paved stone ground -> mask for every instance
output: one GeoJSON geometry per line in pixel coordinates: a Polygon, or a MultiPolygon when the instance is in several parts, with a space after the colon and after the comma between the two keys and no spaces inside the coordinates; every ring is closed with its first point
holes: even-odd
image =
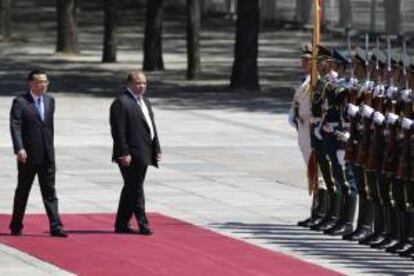
{"type": "MultiPolygon", "coordinates": [[[[309,38],[309,33],[290,31],[266,31],[261,33],[259,65],[263,92],[258,94],[228,92],[227,87],[232,62],[233,28],[225,22],[210,20],[202,32],[203,73],[199,81],[185,81],[185,42],[182,22],[170,20],[166,23],[164,46],[167,71],[150,74],[150,92],[153,100],[164,153],[164,160],[160,170],[149,170],[146,185],[148,210],[173,216],[233,237],[273,250],[286,253],[348,274],[403,275],[414,274],[413,263],[384,253],[294,226],[296,221],[308,215],[309,199],[306,192],[303,162],[296,145],[296,133],[286,123],[291,87],[298,78],[297,73],[299,46],[309,38]]],[[[24,89],[24,79],[27,68],[34,64],[44,66],[49,70],[52,83],[51,89],[57,100],[56,118],[57,184],[61,211],[65,213],[96,212],[115,212],[122,181],[116,167],[110,162],[111,146],[108,123],[108,109],[113,95],[120,90],[125,70],[136,69],[141,62],[142,28],[124,24],[134,16],[126,13],[120,31],[121,41],[118,64],[100,64],[101,13],[92,13],[80,20],[82,56],[54,55],[54,13],[51,7],[34,7],[30,1],[22,1],[20,15],[28,22],[41,19],[42,25],[25,25],[17,22],[14,42],[0,44],[0,129],[0,213],[10,213],[16,178],[16,170],[8,130],[8,114],[13,94],[24,89]]],[[[8,247],[0,246],[0,275],[54,275],[67,273],[8,247]]],[[[28,207],[28,213],[44,212],[38,188],[34,186],[28,207]]],[[[328,40],[333,45],[341,41],[328,40]]]]}
{"type": "MultiPolygon", "coordinates": [[[[286,123],[287,102],[275,102],[273,98],[207,94],[196,99],[191,97],[176,99],[157,97],[153,98],[164,155],[164,160],[160,170],[150,169],[146,184],[148,210],[176,217],[213,230],[263,247],[282,252],[352,275],[365,274],[402,275],[414,272],[412,261],[405,261],[381,252],[303,229],[295,226],[296,221],[308,214],[309,199],[306,194],[305,181],[301,157],[296,146],[295,133],[286,123]]],[[[110,163],[111,141],[107,120],[111,98],[67,95],[58,94],[56,117],[57,179],[61,213],[115,212],[121,185],[119,173],[114,165],[110,163]]],[[[0,175],[0,213],[10,213],[16,176],[14,159],[8,135],[7,120],[11,97],[0,97],[0,161],[2,168],[0,175]]],[[[27,275],[60,272],[55,268],[3,246],[0,249],[0,274],[9,275],[10,270],[19,275],[21,270],[27,275]]],[[[34,186],[28,208],[29,213],[44,212],[38,188],[34,186]]]]}

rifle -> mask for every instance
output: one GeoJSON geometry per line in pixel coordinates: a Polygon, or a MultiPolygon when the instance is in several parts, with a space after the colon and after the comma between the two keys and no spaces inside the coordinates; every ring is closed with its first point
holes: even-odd
{"type": "Polygon", "coordinates": [[[348,117],[350,122],[350,126],[349,131],[350,137],[347,142],[345,151],[345,155],[344,159],[351,163],[355,163],[358,150],[358,123],[359,117],[356,112],[352,117],[350,108],[354,107],[349,104],[353,104],[352,105],[356,104],[358,96],[358,90],[356,87],[356,82],[354,78],[354,70],[352,58],[351,43],[351,38],[348,30],[347,37],[347,43],[348,53],[351,58],[350,61],[351,72],[350,75],[350,84],[348,87],[348,93],[347,97],[348,107],[347,106],[348,117]]]}

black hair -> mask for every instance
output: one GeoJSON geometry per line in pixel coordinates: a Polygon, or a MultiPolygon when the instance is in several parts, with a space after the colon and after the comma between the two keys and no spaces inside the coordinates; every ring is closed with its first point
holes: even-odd
{"type": "Polygon", "coordinates": [[[36,69],[32,69],[29,73],[27,77],[28,81],[32,81],[34,79],[34,75],[39,75],[43,74],[45,75],[47,74],[45,70],[38,68],[36,69]]]}

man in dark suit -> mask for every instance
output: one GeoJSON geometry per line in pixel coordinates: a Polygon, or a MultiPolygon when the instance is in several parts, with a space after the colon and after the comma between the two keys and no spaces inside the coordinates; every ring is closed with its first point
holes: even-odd
{"type": "Polygon", "coordinates": [[[18,181],[14,199],[13,213],[10,225],[11,234],[17,236],[22,235],[23,223],[23,219],[30,190],[35,176],[38,176],[43,202],[49,219],[50,227],[50,235],[57,237],[68,237],[63,228],[58,212],[58,200],[56,196],[55,183],[55,162],[54,139],[54,118],[55,102],[53,97],[49,96],[46,92],[48,85],[48,78],[44,71],[36,69],[31,71],[28,75],[28,82],[30,90],[26,93],[14,99],[10,113],[10,128],[14,149],[17,159],[18,177],[18,181]]]}
{"type": "Polygon", "coordinates": [[[139,233],[145,235],[150,235],[154,232],[149,228],[148,220],[145,211],[145,199],[143,186],[148,166],[151,165],[158,167],[158,163],[161,159],[161,151],[153,114],[150,102],[144,95],[147,83],[146,77],[144,73],[135,71],[128,74],[127,83],[127,87],[123,94],[116,98],[112,104],[110,110],[110,118],[111,132],[113,140],[113,151],[112,160],[118,164],[123,178],[124,184],[121,194],[115,224],[115,233],[136,233],[129,225],[130,220],[134,214],[139,226],[139,233]]]}

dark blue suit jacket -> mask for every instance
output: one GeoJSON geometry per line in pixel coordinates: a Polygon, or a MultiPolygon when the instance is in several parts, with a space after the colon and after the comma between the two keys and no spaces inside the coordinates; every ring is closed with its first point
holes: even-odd
{"type": "Polygon", "coordinates": [[[43,97],[45,111],[44,116],[44,121],[41,120],[40,115],[37,109],[33,98],[29,91],[23,95],[18,96],[14,99],[10,113],[10,129],[14,150],[16,154],[22,149],[26,150],[28,157],[28,162],[35,164],[40,164],[46,157],[51,162],[55,163],[54,136],[54,117],[55,103],[54,98],[45,93],[43,97]]]}

